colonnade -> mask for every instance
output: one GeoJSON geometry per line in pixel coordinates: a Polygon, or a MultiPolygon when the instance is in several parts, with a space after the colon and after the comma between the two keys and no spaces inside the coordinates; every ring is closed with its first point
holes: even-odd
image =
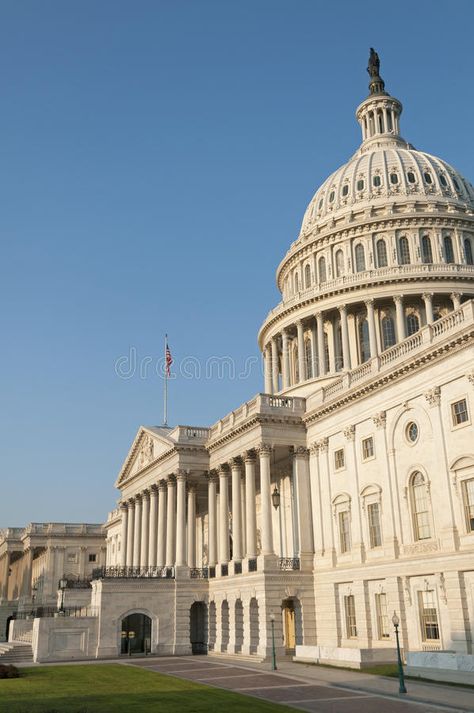
{"type": "MultiPolygon", "coordinates": [[[[383,346],[377,338],[377,321],[375,300],[371,298],[360,302],[340,305],[331,309],[318,311],[312,317],[298,320],[272,336],[264,348],[264,385],[265,393],[274,394],[312,378],[330,375],[342,369],[350,370],[369,358],[376,357],[383,346]],[[367,321],[368,335],[368,352],[363,359],[359,333],[354,335],[359,348],[351,353],[349,315],[360,315],[362,310],[367,321]],[[335,339],[336,332],[340,338],[335,339]]],[[[424,322],[430,325],[435,319],[433,304],[434,292],[425,292],[420,295],[405,296],[401,294],[377,300],[377,306],[390,310],[390,301],[395,314],[394,335],[396,341],[400,342],[408,336],[406,308],[414,301],[422,300],[424,307],[424,322]]],[[[436,295],[443,300],[450,298],[454,311],[461,306],[461,293],[456,292],[449,295],[436,295]]]]}
{"type": "MultiPolygon", "coordinates": [[[[275,555],[272,510],[272,483],[271,462],[272,446],[262,443],[254,450],[247,451],[205,475],[207,483],[207,509],[200,508],[208,517],[207,546],[207,561],[198,565],[226,565],[231,561],[240,563],[245,559],[254,559],[259,555],[275,555]],[[260,531],[260,548],[257,542],[257,460],[259,473],[260,505],[259,527],[260,531]],[[230,546],[230,533],[232,537],[232,554],[230,546]]],[[[138,567],[184,567],[196,568],[196,547],[197,488],[204,478],[179,469],[121,504],[121,536],[120,565],[138,567]]],[[[295,448],[293,455],[293,477],[296,485],[298,521],[305,522],[298,539],[302,553],[313,553],[312,527],[308,528],[311,516],[308,451],[304,448],[295,448]]],[[[204,489],[198,488],[201,495],[204,489]]]]}

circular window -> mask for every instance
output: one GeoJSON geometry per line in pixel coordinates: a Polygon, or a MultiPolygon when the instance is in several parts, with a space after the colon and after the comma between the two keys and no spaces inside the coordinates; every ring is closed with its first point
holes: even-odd
{"type": "Polygon", "coordinates": [[[391,175],[390,173],[390,182],[394,185],[398,184],[398,176],[396,173],[392,173],[391,175]]]}
{"type": "Polygon", "coordinates": [[[424,179],[427,184],[432,184],[432,177],[430,173],[426,172],[422,175],[424,175],[424,179]]]}
{"type": "Polygon", "coordinates": [[[332,203],[334,201],[335,193],[334,191],[331,191],[329,197],[329,202],[332,203]]]}
{"type": "Polygon", "coordinates": [[[344,197],[348,195],[349,189],[349,185],[347,184],[345,184],[342,189],[342,194],[344,197]]]}
{"type": "Polygon", "coordinates": [[[380,187],[381,183],[381,179],[379,175],[375,175],[373,179],[373,185],[376,187],[380,187]]]}
{"type": "Polygon", "coordinates": [[[412,184],[416,182],[415,174],[411,171],[407,173],[407,176],[408,182],[412,184]]]}
{"type": "Polygon", "coordinates": [[[448,184],[445,176],[443,175],[445,174],[440,174],[439,176],[440,182],[443,187],[447,187],[448,184]]]}
{"type": "Polygon", "coordinates": [[[414,443],[418,440],[419,432],[418,425],[414,422],[409,422],[406,428],[406,436],[409,442],[414,443]]]}
{"type": "Polygon", "coordinates": [[[362,191],[364,188],[364,181],[365,180],[361,179],[357,181],[357,189],[358,191],[362,191]]]}

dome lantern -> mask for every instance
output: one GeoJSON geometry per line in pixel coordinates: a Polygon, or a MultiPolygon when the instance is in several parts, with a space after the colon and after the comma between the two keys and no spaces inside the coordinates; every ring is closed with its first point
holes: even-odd
{"type": "Polygon", "coordinates": [[[380,60],[376,51],[371,47],[367,70],[370,76],[369,89],[370,95],[357,109],[356,116],[362,130],[363,143],[384,136],[391,139],[401,139],[399,133],[399,118],[402,111],[402,106],[400,102],[385,91],[385,84],[380,75],[380,60]]]}

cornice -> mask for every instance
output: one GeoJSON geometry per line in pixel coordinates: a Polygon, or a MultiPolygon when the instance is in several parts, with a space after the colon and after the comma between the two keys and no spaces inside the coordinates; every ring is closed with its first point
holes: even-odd
{"type": "Polygon", "coordinates": [[[283,424],[291,426],[303,426],[302,416],[278,415],[269,415],[257,414],[247,421],[233,428],[228,432],[219,436],[213,441],[208,443],[207,449],[210,454],[214,452],[219,448],[257,426],[273,424],[283,424]]]}

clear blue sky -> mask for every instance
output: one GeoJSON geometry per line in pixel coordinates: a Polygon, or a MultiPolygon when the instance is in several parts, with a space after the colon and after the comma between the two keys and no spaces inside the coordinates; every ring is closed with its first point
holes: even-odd
{"type": "MultiPolygon", "coordinates": [[[[307,202],[326,176],[353,153],[360,141],[353,110],[366,96],[368,47],[378,49],[387,89],[403,101],[402,134],[416,146],[445,158],[473,181],[472,119],[474,107],[472,44],[473,2],[318,2],[314,0],[44,0],[0,1],[0,191],[1,463],[0,526],[23,524],[31,520],[102,521],[117,499],[114,479],[140,424],[159,424],[162,417],[162,382],[154,372],[118,378],[114,364],[134,347],[139,365],[161,357],[166,330],[176,364],[189,355],[203,364],[211,357],[234,357],[238,376],[247,358],[258,357],[256,334],[266,313],[278,300],[274,277],[276,266],[297,234],[307,202]]],[[[170,386],[170,422],[209,425],[263,388],[260,369],[254,366],[247,378],[176,378],[170,386]]]]}

